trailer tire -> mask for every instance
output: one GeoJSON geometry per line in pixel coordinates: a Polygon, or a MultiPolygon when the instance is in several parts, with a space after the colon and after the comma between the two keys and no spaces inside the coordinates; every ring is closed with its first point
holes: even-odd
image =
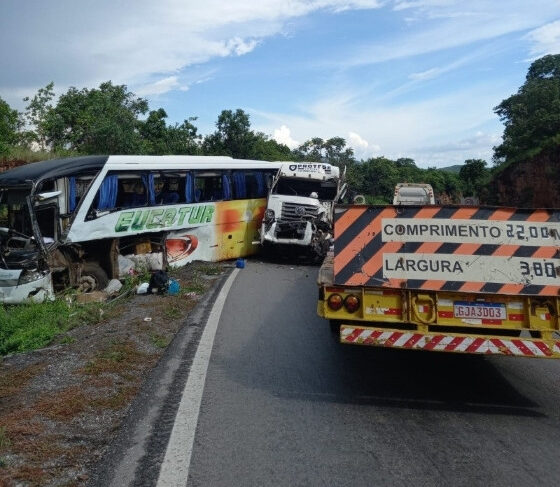
{"type": "Polygon", "coordinates": [[[78,284],[79,289],[86,292],[105,289],[107,286],[109,281],[106,273],[99,264],[92,262],[85,262],[82,267],[81,277],[78,284]]]}

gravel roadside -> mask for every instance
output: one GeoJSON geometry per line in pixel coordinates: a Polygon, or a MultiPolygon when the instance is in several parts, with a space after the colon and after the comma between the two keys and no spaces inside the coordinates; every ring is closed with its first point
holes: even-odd
{"type": "Polygon", "coordinates": [[[133,401],[147,376],[185,322],[189,313],[205,295],[212,291],[219,279],[231,267],[231,263],[193,263],[175,272],[173,277],[179,280],[183,290],[178,296],[160,295],[134,295],[111,307],[97,324],[77,327],[64,334],[52,346],[32,352],[4,357],[0,365],[0,486],[84,486],[91,475],[93,466],[103,455],[115,437],[133,401]]]}

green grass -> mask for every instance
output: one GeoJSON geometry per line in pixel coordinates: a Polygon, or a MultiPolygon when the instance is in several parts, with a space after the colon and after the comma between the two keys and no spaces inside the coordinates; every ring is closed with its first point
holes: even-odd
{"type": "Polygon", "coordinates": [[[207,275],[219,275],[223,273],[222,269],[220,265],[214,264],[208,264],[204,265],[201,265],[199,269],[200,273],[207,275]]]}
{"type": "Polygon", "coordinates": [[[180,318],[182,316],[182,312],[180,308],[170,305],[172,306],[167,307],[163,312],[164,317],[169,320],[172,320],[180,318]]]}
{"type": "Polygon", "coordinates": [[[156,334],[152,334],[151,336],[151,340],[154,345],[155,346],[159,348],[166,348],[168,344],[169,345],[170,341],[171,340],[161,335],[156,334]]]}
{"type": "Polygon", "coordinates": [[[102,315],[100,311],[102,305],[98,304],[79,305],[69,304],[64,300],[56,300],[51,302],[22,304],[13,306],[0,306],[0,356],[15,353],[19,353],[41,348],[47,346],[60,334],[71,329],[80,324],[99,322],[102,315]]]}
{"type": "Polygon", "coordinates": [[[195,277],[189,282],[181,286],[180,295],[184,295],[193,292],[197,294],[202,294],[206,291],[206,287],[204,283],[199,280],[199,278],[195,277]]]}

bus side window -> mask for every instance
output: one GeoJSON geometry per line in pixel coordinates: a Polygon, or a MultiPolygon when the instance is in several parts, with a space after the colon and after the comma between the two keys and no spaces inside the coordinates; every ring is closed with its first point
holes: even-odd
{"type": "Polygon", "coordinates": [[[233,183],[233,197],[236,199],[247,199],[247,191],[245,173],[244,171],[234,171],[231,178],[233,183]]]}
{"type": "Polygon", "coordinates": [[[163,172],[154,176],[155,200],[156,204],[161,205],[167,205],[185,202],[185,177],[177,175],[176,173],[163,172]]]}
{"type": "Polygon", "coordinates": [[[259,171],[253,171],[255,172],[246,173],[245,182],[247,194],[247,198],[261,198],[266,197],[267,193],[267,188],[265,178],[263,172],[259,171]]]}
{"type": "Polygon", "coordinates": [[[141,178],[135,178],[119,179],[117,199],[117,207],[126,208],[132,208],[146,205],[147,201],[147,193],[146,188],[141,178]]]}
{"type": "Polygon", "coordinates": [[[227,174],[218,174],[215,173],[211,174],[195,175],[194,194],[194,198],[195,202],[200,202],[219,201],[231,198],[231,186],[227,174]]]}

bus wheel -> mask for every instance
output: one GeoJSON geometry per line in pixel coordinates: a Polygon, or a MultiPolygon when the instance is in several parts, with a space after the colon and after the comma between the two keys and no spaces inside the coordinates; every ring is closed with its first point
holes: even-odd
{"type": "Polygon", "coordinates": [[[82,267],[81,277],[78,282],[78,289],[83,292],[89,292],[97,290],[103,290],[108,284],[108,278],[106,273],[97,263],[89,262],[85,262],[82,267]]]}

